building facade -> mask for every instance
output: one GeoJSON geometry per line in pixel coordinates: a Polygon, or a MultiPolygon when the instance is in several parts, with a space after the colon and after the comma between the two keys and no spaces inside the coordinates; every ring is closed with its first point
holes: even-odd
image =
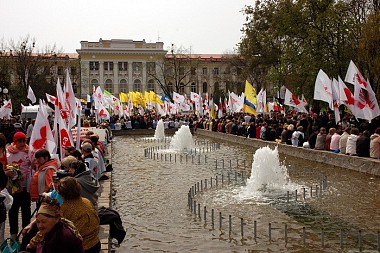
{"type": "Polygon", "coordinates": [[[99,86],[117,96],[121,92],[138,91],[142,92],[151,90],[161,95],[165,93],[161,86],[166,86],[169,93],[177,90],[181,93],[188,94],[192,91],[201,94],[226,93],[228,90],[233,91],[237,84],[241,84],[245,82],[239,80],[238,69],[232,66],[231,62],[228,56],[222,55],[215,55],[199,54],[195,55],[187,54],[179,57],[173,54],[167,54],[163,42],[148,43],[144,40],[140,41],[115,39],[107,40],[100,39],[98,42],[81,41],[81,48],[76,51],[79,55],[81,78],[81,90],[80,97],[85,98],[87,94],[92,94],[94,87],[99,86]],[[170,69],[168,62],[172,61],[176,57],[178,69],[170,69]],[[170,75],[171,70],[176,76],[170,75]],[[176,89],[178,85],[180,89],[176,89]]]}
{"type": "Polygon", "coordinates": [[[81,41],[81,49],[77,50],[80,59],[81,77],[81,82],[82,90],[81,97],[84,97],[88,94],[92,94],[93,88],[99,86],[117,96],[120,92],[139,91],[144,91],[149,89],[157,91],[157,84],[147,78],[147,68],[151,65],[155,66],[155,63],[163,60],[166,54],[162,42],[148,43],[144,41],[122,40],[104,40],[100,39],[99,42],[95,42],[81,41]]]}

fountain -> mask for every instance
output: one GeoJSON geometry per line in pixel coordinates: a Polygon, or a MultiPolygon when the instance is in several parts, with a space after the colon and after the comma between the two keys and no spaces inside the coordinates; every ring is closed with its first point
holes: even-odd
{"type": "Polygon", "coordinates": [[[182,152],[186,151],[190,151],[195,146],[194,142],[189,126],[182,125],[174,135],[170,143],[170,149],[182,152]]]}
{"type": "Polygon", "coordinates": [[[239,194],[239,198],[244,199],[248,199],[248,198],[266,193],[272,193],[277,191],[292,190],[293,186],[290,181],[288,173],[286,166],[282,165],[279,160],[279,156],[277,147],[273,150],[268,147],[263,147],[255,151],[253,158],[251,176],[247,180],[246,186],[242,188],[239,194]]]}
{"type": "Polygon", "coordinates": [[[246,163],[252,156],[252,150],[244,145],[224,142],[217,152],[196,152],[184,155],[176,152],[189,149],[207,138],[192,137],[188,127],[183,127],[174,134],[169,151],[167,146],[158,150],[153,145],[139,145],[139,140],[121,136],[114,144],[114,164],[120,169],[115,171],[114,183],[115,191],[115,208],[127,217],[124,221],[129,228],[128,243],[121,245],[117,252],[128,252],[132,250],[144,252],[150,252],[154,250],[171,251],[175,248],[183,251],[204,252],[231,252],[231,248],[237,252],[359,252],[358,249],[369,250],[378,250],[378,230],[380,220],[376,201],[379,195],[379,178],[307,160],[281,156],[277,150],[266,147],[257,150],[253,156],[254,161],[246,163]],[[324,174],[328,180],[326,187],[320,182],[324,174]],[[244,177],[247,170],[251,171],[250,177],[246,182],[244,177]],[[185,206],[189,206],[189,211],[184,213],[185,206]],[[131,194],[125,194],[126,186],[131,194]],[[130,166],[125,166],[126,157],[130,166]],[[125,173],[131,176],[125,178],[125,173]]]}
{"type": "Polygon", "coordinates": [[[162,119],[160,119],[157,124],[154,136],[155,139],[160,140],[164,139],[165,137],[164,128],[164,124],[162,119]]]}

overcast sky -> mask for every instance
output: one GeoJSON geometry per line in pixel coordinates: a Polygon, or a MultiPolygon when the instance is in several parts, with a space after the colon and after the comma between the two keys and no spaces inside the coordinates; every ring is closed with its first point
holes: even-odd
{"type": "Polygon", "coordinates": [[[232,51],[242,36],[241,29],[245,21],[245,17],[242,12],[245,5],[252,5],[254,0],[119,0],[110,0],[106,1],[96,0],[67,0],[63,1],[47,0],[0,0],[0,40],[8,41],[12,39],[18,41],[27,35],[36,39],[36,46],[40,48],[54,44],[65,53],[75,53],[80,47],[80,41],[97,41],[101,38],[105,40],[114,39],[123,39],[144,40],[150,42],[163,41],[167,50],[172,43],[177,47],[191,48],[192,53],[202,53],[221,54],[232,51]]]}

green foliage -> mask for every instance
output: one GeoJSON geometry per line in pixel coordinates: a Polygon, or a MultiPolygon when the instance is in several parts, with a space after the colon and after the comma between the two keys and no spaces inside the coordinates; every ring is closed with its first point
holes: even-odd
{"type": "Polygon", "coordinates": [[[240,53],[248,62],[245,72],[254,75],[252,79],[258,88],[271,85],[278,88],[284,84],[297,95],[304,94],[309,101],[313,96],[315,79],[319,69],[323,69],[328,75],[335,78],[339,75],[344,78],[350,59],[355,60],[376,89],[379,83],[379,53],[378,46],[380,41],[379,20],[378,12],[374,12],[365,0],[354,1],[314,0],[257,0],[254,7],[246,6],[245,13],[247,22],[242,30],[244,34],[239,46],[240,53]],[[368,17],[364,14],[373,12],[368,17]]]}

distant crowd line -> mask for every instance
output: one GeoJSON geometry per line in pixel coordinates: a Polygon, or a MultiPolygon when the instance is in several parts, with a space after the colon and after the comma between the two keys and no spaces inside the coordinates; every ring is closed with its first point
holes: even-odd
{"type": "Polygon", "coordinates": [[[335,122],[334,114],[326,112],[317,113],[299,113],[292,111],[285,114],[278,113],[251,115],[244,113],[225,114],[222,118],[210,119],[208,115],[201,117],[194,115],[157,116],[154,112],[141,115],[136,115],[125,118],[112,117],[110,123],[110,129],[146,129],[150,128],[155,129],[159,120],[163,119],[165,128],[178,128],[182,125],[187,125],[195,129],[202,129],[229,134],[237,135],[269,141],[273,141],[287,145],[298,146],[318,150],[325,150],[337,153],[363,157],[380,158],[380,117],[376,117],[370,122],[365,120],[357,119],[352,114],[346,113],[338,123],[335,122]]]}

